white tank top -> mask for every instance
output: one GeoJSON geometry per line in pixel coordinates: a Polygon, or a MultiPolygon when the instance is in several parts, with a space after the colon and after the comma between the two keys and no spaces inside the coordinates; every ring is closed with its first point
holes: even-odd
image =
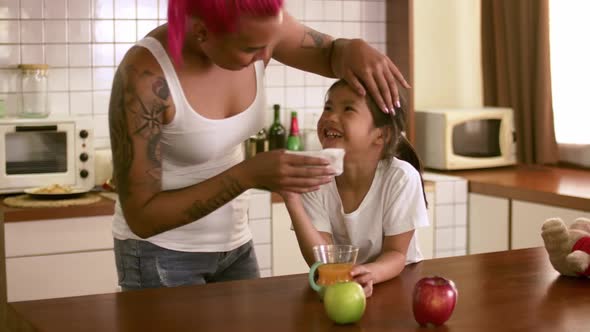
{"type": "MultiPolygon", "coordinates": [[[[162,190],[171,190],[185,187],[199,183],[224,171],[241,162],[244,158],[242,143],[250,136],[258,132],[264,125],[266,103],[263,83],[264,77],[264,64],[261,60],[254,64],[256,75],[256,95],[252,104],[244,111],[229,118],[217,120],[203,117],[192,108],[186,99],[171,61],[161,43],[152,37],[147,37],[135,44],[149,50],[158,62],[161,67],[169,87],[176,112],[171,122],[163,126],[161,140],[162,168],[162,190]]],[[[191,223],[151,237],[145,240],[165,248],[179,251],[200,252],[215,252],[232,250],[248,242],[252,237],[249,229],[247,216],[248,200],[247,194],[243,194],[204,217],[191,223]]],[[[120,203],[117,200],[113,225],[113,236],[118,239],[140,239],[129,228],[124,218],[120,203]]]]}

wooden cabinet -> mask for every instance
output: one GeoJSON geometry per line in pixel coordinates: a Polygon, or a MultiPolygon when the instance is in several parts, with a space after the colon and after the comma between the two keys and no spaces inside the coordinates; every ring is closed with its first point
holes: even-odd
{"type": "Polygon", "coordinates": [[[471,193],[469,194],[468,221],[468,253],[473,254],[498,251],[509,250],[509,209],[510,201],[509,199],[471,193]]]}
{"type": "Polygon", "coordinates": [[[511,231],[512,235],[511,242],[511,248],[516,249],[543,246],[543,241],[541,235],[541,227],[545,220],[552,217],[559,217],[568,225],[572,223],[577,217],[583,217],[590,218],[590,212],[583,211],[521,201],[517,200],[512,201],[511,231]]]}
{"type": "Polygon", "coordinates": [[[116,292],[118,288],[116,268],[114,259],[112,231],[112,216],[90,217],[9,223],[5,224],[5,244],[7,287],[8,302],[116,292]]]}

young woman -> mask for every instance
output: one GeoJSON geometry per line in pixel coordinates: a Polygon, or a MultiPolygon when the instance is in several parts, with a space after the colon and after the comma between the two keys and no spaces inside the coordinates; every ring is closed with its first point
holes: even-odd
{"type": "Polygon", "coordinates": [[[309,192],[330,181],[332,173],[323,159],[289,155],[279,151],[258,154],[245,162],[240,144],[264,126],[265,99],[263,81],[264,68],[272,58],[294,67],[330,77],[344,77],[352,84],[360,86],[360,80],[379,101],[385,111],[391,109],[397,100],[396,80],[406,83],[391,61],[361,40],[334,40],[299,23],[283,10],[283,0],[169,0],[168,24],[156,28],[126,54],[115,75],[109,113],[111,144],[113,152],[114,176],[119,194],[113,226],[115,253],[120,285],[125,289],[185,285],[257,277],[259,273],[247,220],[247,198],[241,193],[253,187],[302,193],[309,192]]]}
{"type": "Polygon", "coordinates": [[[387,114],[380,111],[372,98],[359,96],[345,81],[339,80],[329,89],[324,110],[317,124],[317,132],[323,148],[343,148],[345,152],[343,173],[317,191],[301,195],[286,191],[281,192],[292,220],[301,251],[308,264],[314,264],[313,246],[320,244],[351,244],[359,247],[358,265],[352,268],[351,276],[363,286],[367,297],[372,294],[373,285],[397,276],[407,264],[420,261],[422,256],[416,242],[414,229],[428,225],[425,197],[421,175],[421,164],[413,148],[404,136],[404,108],[396,108],[394,112],[387,114]]]}

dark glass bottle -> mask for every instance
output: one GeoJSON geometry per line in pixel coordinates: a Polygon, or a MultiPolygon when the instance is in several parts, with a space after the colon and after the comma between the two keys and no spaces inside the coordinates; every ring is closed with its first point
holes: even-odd
{"type": "Polygon", "coordinates": [[[269,129],[268,137],[269,143],[269,150],[280,149],[285,148],[286,144],[286,130],[281,123],[280,118],[280,105],[276,104],[273,105],[274,113],[274,119],[273,123],[269,129]]]}
{"type": "Polygon", "coordinates": [[[299,130],[299,128],[297,116],[297,112],[291,112],[291,125],[289,135],[287,139],[287,149],[290,150],[295,151],[299,151],[303,148],[299,130]]]}
{"type": "Polygon", "coordinates": [[[263,152],[268,151],[268,143],[269,145],[267,132],[265,128],[263,128],[255,135],[256,139],[256,153],[260,153],[263,152]]]}

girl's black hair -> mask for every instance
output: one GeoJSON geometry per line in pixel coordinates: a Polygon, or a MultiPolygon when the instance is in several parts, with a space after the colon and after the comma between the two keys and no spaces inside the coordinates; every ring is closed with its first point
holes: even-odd
{"type": "MultiPolygon", "coordinates": [[[[406,110],[408,106],[405,91],[398,84],[398,90],[400,93],[400,101],[401,107],[395,109],[395,113],[384,113],[382,109],[376,104],[370,94],[366,94],[365,100],[373,118],[373,122],[376,128],[389,128],[389,139],[387,139],[382,153],[381,159],[387,162],[391,162],[393,156],[411,164],[419,173],[422,185],[424,200],[427,207],[428,205],[424,188],[424,182],[422,177],[423,169],[423,164],[416,151],[412,145],[406,137],[406,124],[405,120],[406,110]]],[[[328,95],[335,87],[343,86],[348,84],[345,80],[341,79],[330,86],[327,93],[328,95]]]]}

